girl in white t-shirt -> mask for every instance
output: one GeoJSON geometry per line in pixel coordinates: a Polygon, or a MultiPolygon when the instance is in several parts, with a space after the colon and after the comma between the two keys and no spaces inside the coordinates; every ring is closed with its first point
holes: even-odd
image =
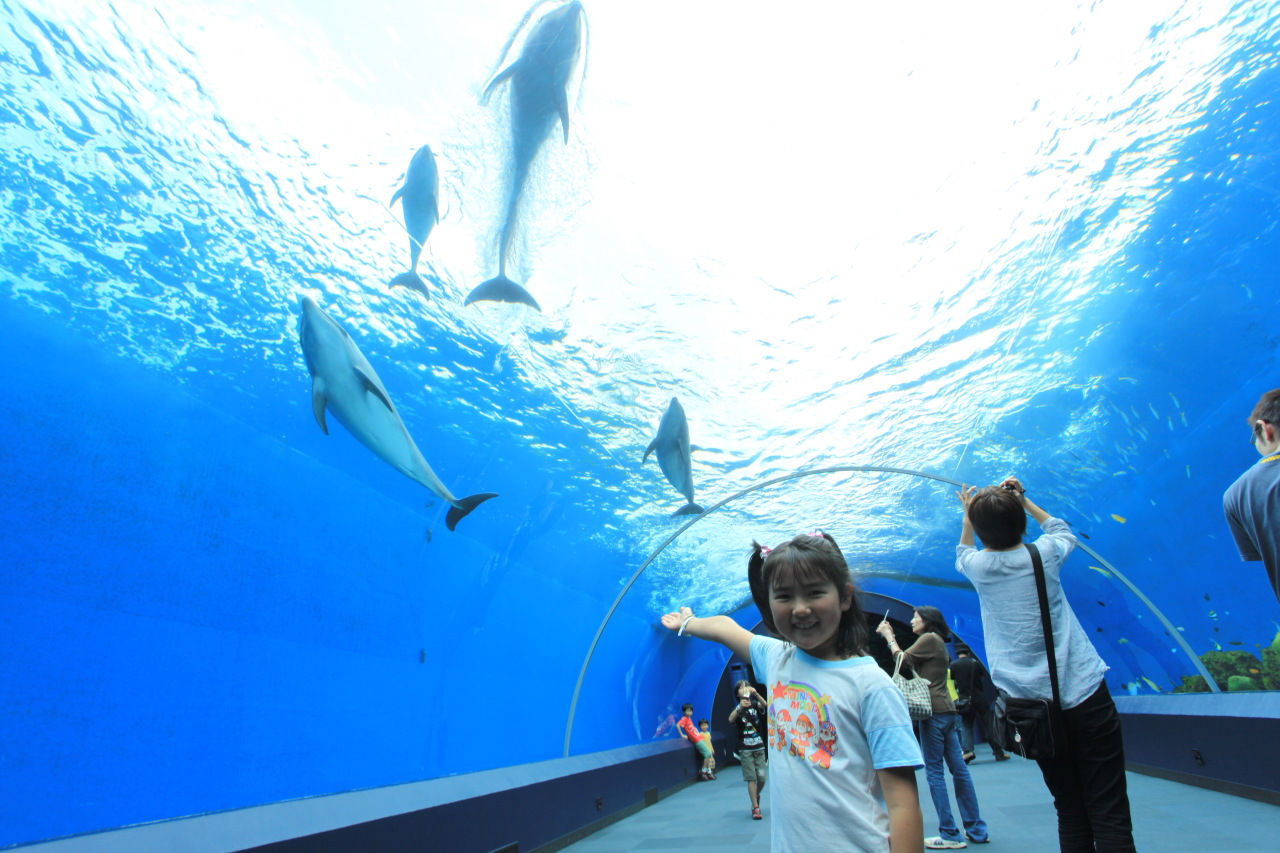
{"type": "Polygon", "coordinates": [[[747,571],[752,593],[767,629],[782,640],[754,635],[727,616],[696,617],[687,606],[661,617],[662,624],[674,632],[720,643],[742,658],[751,659],[755,673],[767,684],[772,816],[771,849],[777,853],[836,850],[872,853],[919,853],[923,846],[923,826],[914,771],[923,764],[903,697],[886,674],[866,652],[866,622],[847,564],[833,539],[819,530],[771,549],[754,544],[747,571]]]}

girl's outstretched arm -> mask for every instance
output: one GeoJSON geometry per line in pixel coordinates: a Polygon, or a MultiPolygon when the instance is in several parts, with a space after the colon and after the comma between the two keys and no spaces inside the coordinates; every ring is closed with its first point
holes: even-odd
{"type": "Polygon", "coordinates": [[[681,607],[679,611],[666,614],[661,617],[662,624],[671,631],[678,632],[683,624],[685,635],[720,643],[728,648],[735,654],[745,659],[750,659],[750,642],[753,634],[727,616],[695,617],[689,607],[681,607]]]}
{"type": "Polygon", "coordinates": [[[920,808],[915,771],[909,767],[892,767],[877,770],[877,776],[883,792],[888,812],[890,825],[890,853],[922,853],[924,847],[923,820],[920,808]]]}

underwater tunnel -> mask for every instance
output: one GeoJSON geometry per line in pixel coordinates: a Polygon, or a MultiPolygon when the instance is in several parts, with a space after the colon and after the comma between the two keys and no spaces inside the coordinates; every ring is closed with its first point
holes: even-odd
{"type": "Polygon", "coordinates": [[[1239,737],[1275,742],[1280,715],[1280,593],[1261,562],[1242,560],[1223,513],[1223,492],[1260,458],[1247,430],[1258,397],[1279,385],[1280,11],[1267,2],[1031,4],[889,6],[566,2],[370,3],[0,0],[0,344],[7,386],[0,398],[0,767],[0,845],[57,851],[396,849],[396,839],[431,835],[440,850],[548,849],[680,789],[694,765],[669,723],[685,701],[710,711],[741,664],[718,646],[671,635],[657,619],[682,605],[758,628],[745,571],[750,548],[822,527],[838,538],[863,594],[902,621],[917,604],[940,607],[956,634],[986,656],[976,592],[955,569],[959,486],[1016,477],[1080,538],[1062,576],[1070,604],[1109,667],[1106,682],[1122,713],[1131,769],[1276,804],[1280,782],[1239,737]]]}

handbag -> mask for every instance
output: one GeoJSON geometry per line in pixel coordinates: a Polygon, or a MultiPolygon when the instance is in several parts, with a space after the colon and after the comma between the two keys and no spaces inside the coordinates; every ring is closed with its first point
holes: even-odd
{"type": "Polygon", "coordinates": [[[904,661],[905,655],[900,651],[896,657],[896,662],[892,681],[898,688],[906,701],[908,711],[911,719],[915,721],[927,719],[932,716],[932,703],[929,684],[928,680],[916,674],[913,669],[910,679],[900,673],[904,661]]]}
{"type": "Polygon", "coordinates": [[[962,716],[966,716],[972,712],[970,697],[959,697],[954,700],[953,704],[956,712],[962,716]]]}
{"type": "Polygon", "coordinates": [[[993,707],[996,737],[1006,751],[1014,752],[1027,759],[1051,759],[1056,752],[1065,748],[1066,734],[1060,700],[1060,695],[1043,564],[1037,548],[1031,544],[1025,544],[1031,555],[1037,588],[1046,653],[1048,661],[1053,700],[1016,698],[1000,690],[999,697],[993,707]]]}

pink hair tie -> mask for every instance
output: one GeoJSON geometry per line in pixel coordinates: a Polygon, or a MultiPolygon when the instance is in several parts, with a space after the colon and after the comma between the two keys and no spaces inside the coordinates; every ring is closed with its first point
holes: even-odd
{"type": "Polygon", "coordinates": [[[812,537],[819,538],[825,538],[825,534],[822,530],[818,529],[818,530],[811,531],[808,535],[812,537]]]}
{"type": "Polygon", "coordinates": [[[772,553],[772,549],[768,547],[764,546],[760,546],[760,552],[762,556],[766,558],[772,553]]]}

